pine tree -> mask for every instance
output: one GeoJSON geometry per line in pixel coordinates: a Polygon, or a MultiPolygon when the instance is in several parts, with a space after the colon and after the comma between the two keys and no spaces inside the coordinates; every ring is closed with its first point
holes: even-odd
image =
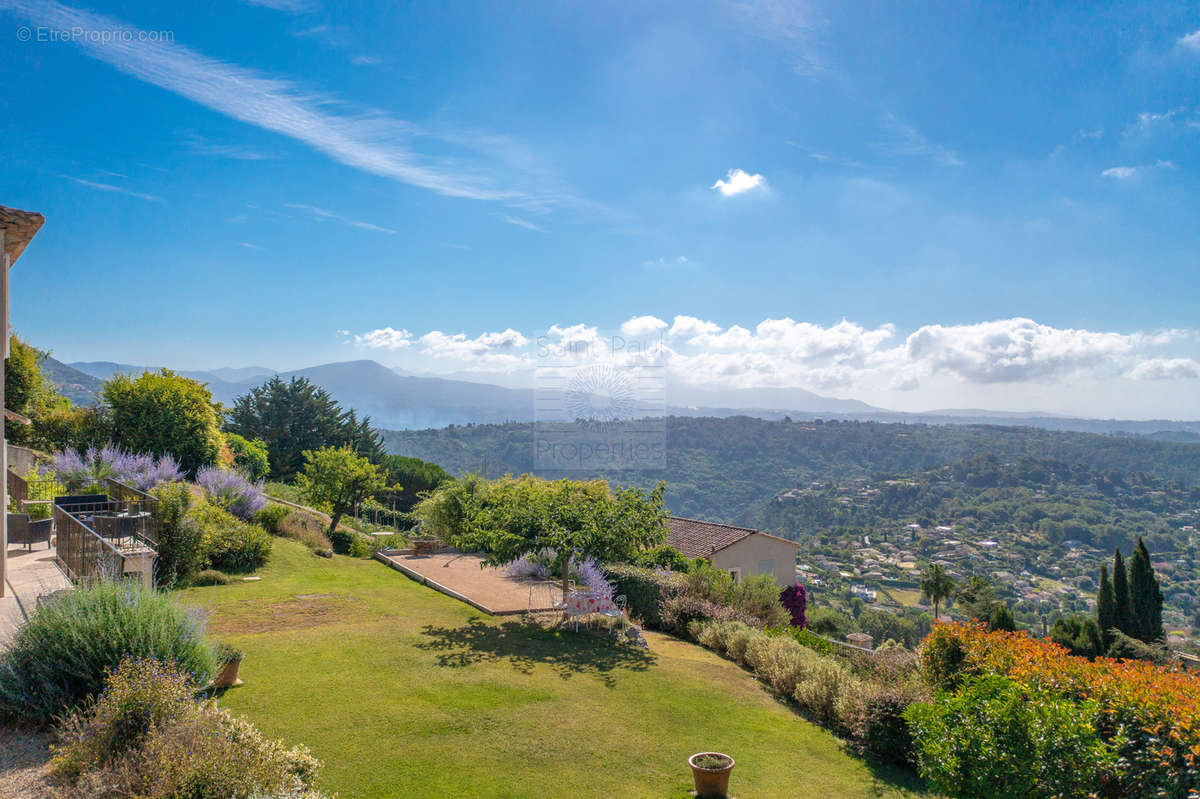
{"type": "Polygon", "coordinates": [[[1099,589],[1097,595],[1097,622],[1103,638],[1107,643],[1111,635],[1109,631],[1117,625],[1113,585],[1110,579],[1107,565],[1102,565],[1100,575],[1099,589]]]}
{"type": "Polygon", "coordinates": [[[1133,631],[1130,594],[1128,584],[1128,574],[1122,554],[1118,548],[1115,552],[1112,580],[1114,598],[1115,626],[1127,635],[1134,635],[1133,631]]]}
{"type": "Polygon", "coordinates": [[[1131,617],[1133,630],[1130,635],[1148,643],[1159,641],[1165,636],[1162,627],[1162,608],[1163,598],[1157,578],[1155,577],[1148,550],[1140,536],[1129,564],[1129,585],[1131,609],[1131,617]]]}

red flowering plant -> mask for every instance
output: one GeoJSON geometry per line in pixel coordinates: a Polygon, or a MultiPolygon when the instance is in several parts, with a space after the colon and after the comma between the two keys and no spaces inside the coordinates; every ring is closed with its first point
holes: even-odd
{"type": "Polygon", "coordinates": [[[801,583],[796,583],[783,589],[780,594],[780,603],[790,614],[790,625],[794,628],[805,628],[807,624],[806,616],[807,598],[807,590],[801,583]]]}

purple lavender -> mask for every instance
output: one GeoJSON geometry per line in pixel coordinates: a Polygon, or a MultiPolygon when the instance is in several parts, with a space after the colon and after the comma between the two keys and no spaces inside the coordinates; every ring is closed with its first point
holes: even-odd
{"type": "Polygon", "coordinates": [[[613,599],[615,588],[606,578],[603,571],[593,559],[586,559],[579,564],[578,569],[579,580],[591,592],[609,601],[613,599]]]}
{"type": "Polygon", "coordinates": [[[197,472],[196,481],[203,489],[210,500],[241,519],[248,520],[267,505],[262,482],[253,483],[235,471],[208,466],[202,468],[197,472]]]}
{"type": "Polygon", "coordinates": [[[112,478],[143,491],[148,491],[162,482],[179,480],[183,476],[173,456],[167,455],[157,460],[149,454],[130,454],[110,444],[101,449],[91,448],[82,454],[78,450],[68,449],[55,455],[54,468],[55,475],[66,484],[69,490],[78,491],[93,487],[100,488],[108,477],[112,478]]]}

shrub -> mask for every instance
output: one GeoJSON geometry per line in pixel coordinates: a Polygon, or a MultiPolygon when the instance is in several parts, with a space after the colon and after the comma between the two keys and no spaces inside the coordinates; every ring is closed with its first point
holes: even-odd
{"type": "Polygon", "coordinates": [[[97,407],[72,407],[52,410],[32,418],[31,442],[34,447],[47,451],[56,452],[71,448],[82,451],[95,447],[101,447],[111,439],[111,426],[97,407]]]}
{"type": "Polygon", "coordinates": [[[794,628],[803,628],[807,626],[806,610],[807,606],[807,590],[803,585],[796,583],[783,589],[779,595],[780,604],[790,614],[789,625],[794,628]]]}
{"type": "Polygon", "coordinates": [[[261,482],[252,483],[241,474],[235,471],[206,466],[198,470],[195,481],[203,488],[209,501],[228,511],[240,519],[249,520],[266,507],[267,501],[261,482]]]}
{"type": "Polygon", "coordinates": [[[1115,628],[1111,633],[1112,641],[1108,648],[1107,657],[1117,659],[1139,660],[1162,665],[1169,663],[1173,659],[1170,651],[1164,647],[1146,643],[1130,636],[1115,628]]]}
{"type": "Polygon", "coordinates": [[[919,651],[921,673],[926,683],[937,689],[949,690],[955,687],[964,675],[964,670],[969,667],[966,662],[967,652],[961,637],[956,634],[955,628],[950,625],[937,625],[925,639],[919,651]]]}
{"type": "MultiPolygon", "coordinates": [[[[1104,647],[1100,630],[1096,620],[1090,617],[1078,614],[1060,618],[1056,620],[1051,631],[1051,640],[1068,650],[1074,655],[1093,658],[1101,654],[1104,647]]],[[[990,629],[996,629],[990,625],[990,629]]]]}
{"type": "Polygon", "coordinates": [[[1052,692],[1026,689],[1007,678],[993,675],[969,681],[959,693],[941,693],[932,704],[915,703],[905,712],[914,736],[919,771],[937,791],[966,799],[1034,799],[1093,794],[1101,785],[1101,776],[1112,759],[1110,750],[1102,743],[1092,722],[1098,709],[1094,701],[1073,702],[1052,692]]]}
{"type": "Polygon", "coordinates": [[[260,439],[249,440],[235,433],[225,433],[224,438],[232,456],[233,467],[251,481],[263,481],[268,475],[270,471],[268,450],[266,444],[260,439]]]}
{"type": "Polygon", "coordinates": [[[93,703],[67,714],[57,727],[58,743],[50,766],[57,777],[72,781],[85,771],[106,765],[124,753],[140,745],[148,734],[167,723],[195,716],[197,708],[194,698],[197,687],[190,676],[174,666],[153,658],[135,659],[126,657],[108,676],[106,686],[93,703]]]}
{"type": "Polygon", "coordinates": [[[797,681],[793,696],[796,702],[805,709],[820,723],[830,725],[838,721],[838,711],[843,691],[860,690],[858,681],[844,665],[834,659],[817,655],[793,642],[787,641],[799,650],[810,654],[813,659],[808,662],[804,671],[797,681]]]}
{"type": "Polygon", "coordinates": [[[155,573],[157,584],[167,586],[189,578],[204,566],[205,559],[199,529],[193,524],[184,525],[184,519],[192,503],[192,495],[187,485],[182,483],[168,483],[159,486],[151,492],[158,500],[155,512],[158,523],[158,557],[155,563],[155,573]]]}
{"type": "Polygon", "coordinates": [[[371,545],[365,536],[356,532],[339,529],[327,534],[334,553],[348,555],[352,557],[369,557],[371,553],[371,545]]]}
{"type": "Polygon", "coordinates": [[[206,569],[199,572],[193,577],[189,581],[192,586],[204,586],[227,585],[231,582],[231,578],[223,572],[215,569],[206,569]]]}
{"type": "Polygon", "coordinates": [[[624,594],[627,598],[627,607],[631,616],[641,619],[645,626],[652,629],[666,629],[661,614],[662,602],[680,591],[683,584],[683,575],[675,572],[624,565],[607,565],[605,571],[617,594],[624,594]]]}
{"type": "Polygon", "coordinates": [[[253,521],[271,535],[282,535],[281,529],[283,522],[291,512],[288,507],[280,504],[269,504],[254,515],[253,521]]]}
{"type": "Polygon", "coordinates": [[[126,657],[172,660],[198,683],[206,682],[214,668],[213,655],[203,638],[203,617],[186,611],[169,597],[132,583],[103,582],[59,595],[37,610],[17,632],[7,649],[0,656],[0,716],[43,724],[100,692],[108,673],[126,657]]]}
{"type": "Polygon", "coordinates": [[[878,762],[907,766],[915,765],[913,735],[905,713],[910,705],[931,699],[929,693],[918,681],[891,683],[872,683],[864,686],[858,692],[846,692],[838,711],[841,722],[848,731],[859,753],[878,762]]]}
{"type": "Polygon", "coordinates": [[[149,491],[160,484],[178,481],[183,477],[180,467],[172,456],[165,454],[158,459],[146,454],[130,454],[110,444],[99,449],[92,447],[83,452],[69,448],[55,454],[53,469],[56,476],[72,491],[88,491],[105,492],[105,480],[110,477],[142,491],[149,491]]]}
{"type": "Polygon", "coordinates": [[[280,535],[291,538],[298,541],[314,551],[328,551],[332,554],[332,545],[326,533],[327,523],[307,512],[293,509],[281,522],[279,528],[280,535]]]}
{"type": "Polygon", "coordinates": [[[188,511],[181,526],[192,527],[200,537],[200,546],[208,567],[235,572],[251,571],[264,565],[270,554],[271,538],[261,527],[241,521],[222,508],[207,502],[195,503],[188,511]]]}
{"type": "Polygon", "coordinates": [[[211,394],[203,384],[164,369],[157,372],[146,372],[136,378],[122,374],[115,375],[104,384],[103,396],[111,420],[114,442],[129,451],[150,453],[157,456],[173,454],[186,474],[194,474],[198,468],[215,462],[220,450],[221,442],[219,405],[213,402],[211,394]]]}
{"type": "Polygon", "coordinates": [[[60,733],[63,744],[54,761],[57,773],[72,784],[72,796],[151,799],[227,799],[232,796],[280,799],[320,799],[311,791],[321,766],[304,747],[287,748],[282,742],[265,738],[252,724],[208,703],[196,703],[186,697],[186,677],[165,666],[133,668],[132,680],[118,672],[94,707],[67,720],[60,733]]]}
{"type": "Polygon", "coordinates": [[[713,602],[685,589],[665,599],[659,606],[659,616],[661,629],[682,637],[689,637],[694,623],[728,621],[737,620],[752,626],[761,627],[761,621],[753,616],[739,612],[731,607],[713,602]]]}
{"type": "Polygon", "coordinates": [[[840,638],[857,629],[854,619],[842,612],[832,608],[820,607],[811,609],[807,614],[808,628],[819,635],[840,638]]]}

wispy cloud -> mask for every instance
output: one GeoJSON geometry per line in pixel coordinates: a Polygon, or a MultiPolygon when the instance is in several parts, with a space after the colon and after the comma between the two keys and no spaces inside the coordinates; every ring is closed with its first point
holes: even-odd
{"type": "Polygon", "coordinates": [[[501,220],[508,224],[520,227],[529,230],[539,232],[545,232],[541,227],[530,221],[519,217],[508,215],[499,215],[501,220]]]}
{"type": "Polygon", "coordinates": [[[766,179],[760,174],[750,174],[739,168],[729,170],[725,179],[719,179],[709,188],[717,190],[724,196],[735,196],[756,189],[766,189],[766,179]]]}
{"type": "Polygon", "coordinates": [[[191,133],[184,140],[184,144],[188,151],[200,156],[236,160],[256,161],[274,159],[274,155],[240,145],[216,143],[199,134],[191,133]]]}
{"type": "Polygon", "coordinates": [[[164,202],[161,197],[154,195],[135,191],[111,184],[88,180],[67,175],[63,175],[64,178],[83,186],[101,191],[119,194],[153,202],[164,202]]]}
{"type": "Polygon", "coordinates": [[[320,9],[320,4],[315,0],[241,0],[250,5],[264,7],[283,12],[296,14],[314,11],[320,9]]]}
{"type": "Polygon", "coordinates": [[[344,164],[374,174],[450,196],[484,200],[518,201],[529,197],[526,192],[497,188],[481,169],[468,167],[461,158],[439,160],[413,152],[413,137],[431,134],[373,108],[350,113],[337,98],[303,89],[292,82],[222,61],[170,42],[156,41],[136,28],[113,18],[70,7],[50,0],[10,0],[14,11],[36,25],[64,32],[76,28],[121,33],[103,41],[71,37],[85,53],[131,76],[179,95],[231,118],[296,139],[344,164]]]}
{"type": "Polygon", "coordinates": [[[930,140],[914,125],[904,122],[891,113],[885,113],[882,120],[884,138],[874,144],[876,148],[890,155],[926,159],[948,166],[961,166],[966,162],[959,157],[955,151],[930,140]]]}
{"type": "Polygon", "coordinates": [[[1183,36],[1178,39],[1177,46],[1196,53],[1200,53],[1200,29],[1183,36]]]}
{"type": "Polygon", "coordinates": [[[333,211],[310,205],[304,204],[284,203],[285,207],[305,211],[320,220],[336,221],[349,226],[372,231],[384,233],[391,235],[398,231],[363,221],[352,219],[333,211]]]}
{"type": "Polygon", "coordinates": [[[1181,107],[1159,113],[1149,112],[1139,113],[1136,121],[1125,128],[1122,135],[1127,138],[1139,136],[1146,136],[1161,130],[1174,127],[1176,118],[1186,109],[1181,107]]]}
{"type": "Polygon", "coordinates": [[[825,24],[824,19],[817,14],[809,3],[796,0],[741,0],[729,4],[735,17],[750,30],[762,38],[776,42],[786,49],[789,62],[796,73],[808,77],[819,77],[829,74],[831,70],[827,61],[820,52],[819,35],[825,24]]]}
{"type": "Polygon", "coordinates": [[[1140,177],[1148,172],[1159,169],[1175,169],[1176,165],[1172,161],[1166,160],[1160,160],[1153,164],[1130,166],[1115,166],[1102,171],[1101,176],[1121,181],[1127,181],[1140,177]]]}
{"type": "Polygon", "coordinates": [[[351,62],[353,65],[360,66],[377,66],[384,63],[384,59],[380,57],[363,54],[352,57],[351,62]]]}
{"type": "Polygon", "coordinates": [[[245,248],[257,251],[262,251],[265,249],[261,246],[253,243],[247,242],[238,242],[238,245],[245,248]]]}
{"type": "Polygon", "coordinates": [[[653,259],[649,259],[642,262],[642,266],[651,269],[670,269],[686,267],[693,263],[687,256],[681,255],[672,257],[661,257],[653,259]]]}

